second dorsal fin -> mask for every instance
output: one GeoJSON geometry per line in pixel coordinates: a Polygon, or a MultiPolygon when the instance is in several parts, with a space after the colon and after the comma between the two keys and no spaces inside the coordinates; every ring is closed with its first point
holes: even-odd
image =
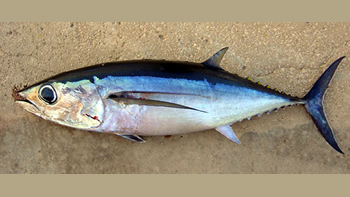
{"type": "Polygon", "coordinates": [[[220,70],[224,70],[219,66],[221,65],[219,65],[224,55],[228,49],[228,47],[226,47],[222,49],[216,53],[214,55],[204,62],[202,64],[207,67],[212,68],[218,69],[220,70]]]}

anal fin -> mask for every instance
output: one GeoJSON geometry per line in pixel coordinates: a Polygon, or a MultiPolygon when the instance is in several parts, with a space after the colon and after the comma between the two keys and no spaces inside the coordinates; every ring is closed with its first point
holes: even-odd
{"type": "Polygon", "coordinates": [[[240,144],[240,141],[232,129],[230,125],[224,125],[217,127],[216,130],[229,139],[234,142],[238,144],[240,144]]]}
{"type": "Polygon", "coordinates": [[[137,142],[143,143],[146,142],[144,139],[137,135],[127,135],[117,134],[117,135],[132,141],[137,142]]]}

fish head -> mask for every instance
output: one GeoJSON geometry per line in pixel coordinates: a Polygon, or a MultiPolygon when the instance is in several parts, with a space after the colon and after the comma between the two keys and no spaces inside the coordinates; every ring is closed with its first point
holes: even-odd
{"type": "Polygon", "coordinates": [[[80,129],[91,130],[98,128],[101,123],[102,123],[104,111],[104,105],[100,95],[96,88],[96,86],[88,80],[84,80],[76,82],[46,82],[17,91],[17,89],[13,89],[13,96],[16,102],[26,110],[44,119],[48,120],[67,126],[80,129]]]}

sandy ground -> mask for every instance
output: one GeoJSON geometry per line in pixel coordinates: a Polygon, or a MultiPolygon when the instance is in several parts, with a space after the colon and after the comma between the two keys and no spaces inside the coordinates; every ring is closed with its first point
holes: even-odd
{"type": "Polygon", "coordinates": [[[12,89],[15,85],[31,84],[62,72],[103,62],[137,59],[162,59],[201,62],[223,47],[230,47],[221,65],[227,71],[247,77],[296,96],[303,96],[327,67],[340,56],[350,55],[350,23],[0,23],[0,94],[1,109],[0,118],[0,173],[350,173],[350,124],[348,120],[350,113],[350,57],[343,60],[325,96],[325,108],[330,122],[336,134],[339,143],[346,155],[341,155],[332,149],[323,138],[302,106],[296,106],[234,124],[233,128],[240,137],[242,144],[236,145],[214,130],[167,137],[145,137],[147,143],[142,144],[134,143],[113,135],[94,133],[69,128],[46,121],[27,112],[15,103],[11,97],[12,89]]]}

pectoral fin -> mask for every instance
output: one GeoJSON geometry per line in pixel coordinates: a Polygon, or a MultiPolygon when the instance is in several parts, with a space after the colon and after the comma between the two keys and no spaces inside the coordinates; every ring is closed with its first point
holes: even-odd
{"type": "Polygon", "coordinates": [[[216,128],[216,130],[232,141],[238,144],[240,144],[240,141],[232,129],[230,125],[222,125],[224,126],[220,126],[216,128]]]}
{"type": "Polygon", "coordinates": [[[143,143],[146,142],[144,139],[137,135],[127,135],[117,134],[117,135],[132,141],[137,142],[143,143]]]}
{"type": "Polygon", "coordinates": [[[167,102],[163,101],[153,100],[148,99],[130,98],[120,97],[115,95],[111,95],[110,94],[109,99],[113,99],[115,101],[119,103],[123,103],[125,105],[136,105],[155,106],[163,107],[176,108],[193,110],[201,112],[207,113],[207,112],[193,108],[178,104],[174,103],[167,102]]]}

